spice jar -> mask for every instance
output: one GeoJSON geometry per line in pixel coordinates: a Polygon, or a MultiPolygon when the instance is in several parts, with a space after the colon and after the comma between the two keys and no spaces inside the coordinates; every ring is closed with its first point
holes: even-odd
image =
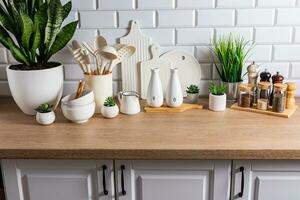
{"type": "Polygon", "coordinates": [[[270,88],[271,84],[268,82],[262,82],[258,83],[258,94],[257,105],[257,109],[262,110],[267,110],[268,108],[270,92],[270,88]]]}
{"type": "Polygon", "coordinates": [[[274,85],[273,101],[272,110],[273,112],[277,112],[281,113],[285,111],[286,101],[286,94],[287,84],[277,83],[275,84],[274,85]]]}
{"type": "Polygon", "coordinates": [[[246,107],[248,108],[252,107],[253,103],[253,91],[254,87],[252,85],[248,84],[240,84],[239,87],[238,102],[238,106],[242,107],[246,107]]]}
{"type": "Polygon", "coordinates": [[[259,67],[253,60],[252,64],[250,64],[247,68],[248,80],[248,84],[251,84],[253,86],[257,86],[257,80],[259,71],[259,67]]]}
{"type": "Polygon", "coordinates": [[[269,105],[272,106],[273,99],[274,89],[274,84],[279,83],[283,83],[284,78],[278,71],[276,74],[272,76],[272,82],[273,86],[272,91],[270,97],[269,105]]]}
{"type": "Polygon", "coordinates": [[[260,73],[260,82],[270,82],[271,74],[271,73],[266,70],[268,69],[265,69],[265,71],[260,73]]]}

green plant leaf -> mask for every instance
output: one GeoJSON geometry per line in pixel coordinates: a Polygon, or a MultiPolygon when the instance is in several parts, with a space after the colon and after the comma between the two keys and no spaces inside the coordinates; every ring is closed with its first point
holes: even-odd
{"type": "Polygon", "coordinates": [[[28,51],[30,50],[30,41],[33,31],[33,23],[29,16],[27,14],[23,13],[22,12],[21,16],[23,24],[23,29],[22,40],[22,44],[24,48],[28,51]]]}
{"type": "Polygon", "coordinates": [[[64,12],[63,16],[63,20],[67,18],[71,10],[72,6],[72,2],[70,1],[66,3],[63,7],[63,12],[64,12]]]}
{"type": "Polygon", "coordinates": [[[53,54],[54,54],[60,50],[67,45],[67,44],[72,38],[76,29],[78,22],[79,21],[74,21],[76,22],[72,22],[63,27],[59,33],[57,35],[54,42],[49,51],[46,57],[46,60],[49,60],[53,54]]]}
{"type": "Polygon", "coordinates": [[[15,28],[14,30],[12,19],[7,13],[3,6],[0,3],[0,22],[2,25],[3,26],[9,31],[12,33],[15,33],[15,28]]]}
{"type": "Polygon", "coordinates": [[[45,31],[45,41],[46,49],[48,50],[53,43],[56,37],[56,36],[60,30],[64,17],[64,11],[62,6],[59,0],[50,0],[49,4],[48,5],[47,16],[48,14],[48,19],[45,31]]]}

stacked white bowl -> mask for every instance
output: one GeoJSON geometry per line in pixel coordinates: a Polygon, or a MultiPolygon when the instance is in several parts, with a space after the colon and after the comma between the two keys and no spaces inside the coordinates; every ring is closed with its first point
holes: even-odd
{"type": "Polygon", "coordinates": [[[93,91],[84,91],[81,97],[80,97],[76,99],[75,98],[76,93],[71,94],[64,97],[61,101],[61,106],[63,114],[67,119],[75,123],[84,123],[86,122],[94,115],[95,111],[95,106],[94,95],[93,91]]]}

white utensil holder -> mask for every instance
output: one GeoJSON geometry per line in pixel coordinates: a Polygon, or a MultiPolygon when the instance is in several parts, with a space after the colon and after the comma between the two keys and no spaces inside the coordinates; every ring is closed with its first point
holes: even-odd
{"type": "Polygon", "coordinates": [[[95,91],[94,92],[95,101],[96,105],[96,109],[95,112],[98,113],[102,112],[101,111],[101,108],[103,105],[107,97],[112,96],[113,94],[113,88],[112,73],[108,73],[110,74],[100,75],[91,75],[85,74],[84,76],[86,83],[87,89],[95,91]]]}

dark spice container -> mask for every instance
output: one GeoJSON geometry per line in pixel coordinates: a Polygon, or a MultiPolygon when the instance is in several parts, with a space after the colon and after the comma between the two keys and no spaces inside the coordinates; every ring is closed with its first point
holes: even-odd
{"type": "Polygon", "coordinates": [[[271,74],[271,73],[266,70],[268,69],[265,69],[265,71],[260,73],[260,82],[270,82],[271,74]]]}
{"type": "Polygon", "coordinates": [[[270,97],[269,105],[272,106],[273,104],[274,87],[275,84],[279,83],[283,83],[284,77],[281,75],[280,74],[278,71],[276,74],[272,76],[272,85],[273,83],[272,91],[270,97]]]}
{"type": "Polygon", "coordinates": [[[286,103],[286,93],[287,85],[285,84],[280,83],[276,83],[275,85],[274,83],[274,88],[273,101],[272,110],[273,112],[277,112],[281,113],[285,111],[286,103]]]}

